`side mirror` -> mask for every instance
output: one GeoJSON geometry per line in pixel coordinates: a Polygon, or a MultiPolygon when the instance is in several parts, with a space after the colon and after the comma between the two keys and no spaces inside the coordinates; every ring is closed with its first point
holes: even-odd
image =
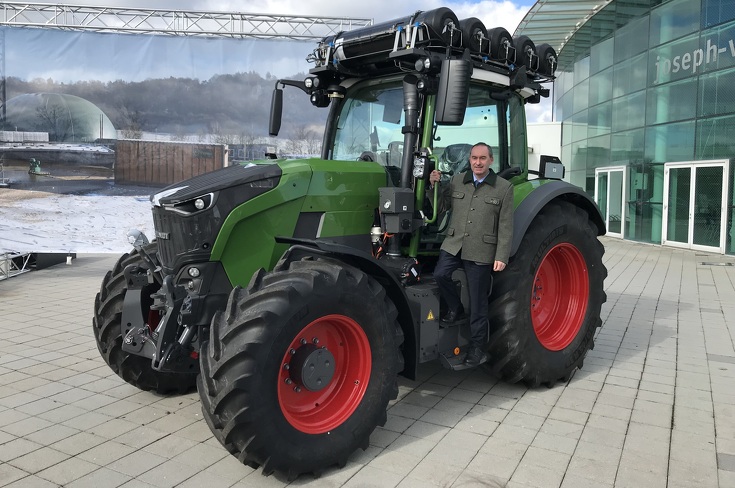
{"type": "Polygon", "coordinates": [[[462,59],[446,59],[442,61],[436,104],[436,124],[441,125],[452,125],[457,126],[462,125],[468,101],[470,81],[473,70],[473,65],[469,55],[469,51],[465,49],[465,53],[462,59]]]}
{"type": "Polygon", "coordinates": [[[277,136],[281,127],[283,104],[283,90],[275,87],[272,97],[269,125],[269,135],[273,136],[277,136]]]}

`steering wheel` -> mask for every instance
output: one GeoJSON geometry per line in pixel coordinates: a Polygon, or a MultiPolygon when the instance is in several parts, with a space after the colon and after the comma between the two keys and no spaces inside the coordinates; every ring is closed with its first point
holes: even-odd
{"type": "Polygon", "coordinates": [[[374,152],[370,151],[363,151],[360,155],[357,160],[362,161],[377,162],[378,159],[376,154],[374,152]]]}

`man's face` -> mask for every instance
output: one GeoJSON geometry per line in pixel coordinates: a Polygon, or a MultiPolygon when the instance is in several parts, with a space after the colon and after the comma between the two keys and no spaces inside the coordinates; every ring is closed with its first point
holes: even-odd
{"type": "Polygon", "coordinates": [[[470,165],[475,176],[479,179],[485,178],[489,172],[490,167],[493,162],[493,158],[489,153],[489,149],[485,146],[476,146],[472,148],[470,158],[470,165]]]}

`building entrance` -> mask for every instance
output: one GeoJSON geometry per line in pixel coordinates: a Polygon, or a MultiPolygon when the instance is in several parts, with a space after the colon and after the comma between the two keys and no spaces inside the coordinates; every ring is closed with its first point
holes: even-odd
{"type": "Polygon", "coordinates": [[[664,201],[662,239],[662,244],[679,247],[725,254],[727,195],[723,189],[728,187],[722,183],[729,181],[728,171],[730,163],[726,160],[711,161],[666,163],[664,171],[664,201]]]}
{"type": "Polygon", "coordinates": [[[595,200],[602,213],[606,226],[608,236],[623,238],[626,220],[624,198],[626,191],[626,167],[622,166],[598,168],[595,171],[595,200]]]}

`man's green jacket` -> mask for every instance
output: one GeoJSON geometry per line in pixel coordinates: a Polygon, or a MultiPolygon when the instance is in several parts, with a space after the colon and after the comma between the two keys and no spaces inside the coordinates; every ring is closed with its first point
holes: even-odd
{"type": "Polygon", "coordinates": [[[444,207],[452,210],[446,236],[441,249],[455,256],[462,250],[461,259],[482,263],[492,264],[496,260],[507,264],[509,260],[513,233],[513,185],[499,176],[492,170],[476,189],[472,171],[457,174],[452,177],[449,184],[449,191],[443,193],[444,207]]]}

